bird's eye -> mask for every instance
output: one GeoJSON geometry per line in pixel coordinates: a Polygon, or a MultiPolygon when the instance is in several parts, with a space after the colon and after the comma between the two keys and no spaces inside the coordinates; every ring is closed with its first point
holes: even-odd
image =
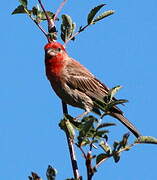
{"type": "Polygon", "coordinates": [[[60,52],[61,50],[61,48],[56,49],[60,52]]]}

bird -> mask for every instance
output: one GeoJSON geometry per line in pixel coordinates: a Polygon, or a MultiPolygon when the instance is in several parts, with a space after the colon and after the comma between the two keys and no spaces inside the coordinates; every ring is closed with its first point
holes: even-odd
{"type": "MultiPolygon", "coordinates": [[[[49,80],[52,87],[55,92],[64,103],[75,107],[83,109],[84,111],[79,117],[83,117],[89,113],[93,112],[101,116],[101,111],[106,112],[105,106],[106,102],[105,101],[105,97],[107,97],[109,93],[110,89],[103,83],[94,76],[90,71],[77,61],[69,56],[65,48],[60,42],[54,41],[55,42],[50,42],[46,44],[44,48],[45,50],[45,67],[47,79],[49,80]]],[[[107,114],[117,119],[131,131],[137,139],[141,135],[132,123],[124,116],[122,111],[115,105],[108,110],[107,114]]],[[[116,100],[114,97],[112,101],[116,100]]]]}

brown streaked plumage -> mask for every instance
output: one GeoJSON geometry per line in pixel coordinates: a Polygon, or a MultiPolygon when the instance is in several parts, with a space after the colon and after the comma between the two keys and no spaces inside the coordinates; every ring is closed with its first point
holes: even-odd
{"type": "MultiPolygon", "coordinates": [[[[109,88],[99,81],[92,73],[88,71],[85,67],[75,60],[69,57],[64,47],[60,43],[56,42],[51,42],[53,43],[48,43],[45,47],[45,55],[46,75],[50,82],[52,87],[56,93],[65,103],[85,110],[85,111],[81,116],[85,115],[92,111],[100,115],[101,114],[100,109],[96,106],[95,101],[100,101],[105,103],[104,97],[108,95],[109,88]]],[[[136,128],[124,117],[122,111],[118,107],[114,106],[114,107],[110,109],[109,115],[117,119],[127,127],[137,138],[141,135],[136,128]]],[[[105,111],[102,106],[101,110],[105,111]]]]}

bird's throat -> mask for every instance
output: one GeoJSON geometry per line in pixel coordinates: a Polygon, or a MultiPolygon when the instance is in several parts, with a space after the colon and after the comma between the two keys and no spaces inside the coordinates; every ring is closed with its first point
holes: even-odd
{"type": "Polygon", "coordinates": [[[45,61],[46,67],[46,74],[49,80],[52,76],[59,77],[60,75],[60,74],[62,71],[64,64],[64,60],[62,56],[58,56],[56,57],[57,56],[53,57],[45,61]]]}

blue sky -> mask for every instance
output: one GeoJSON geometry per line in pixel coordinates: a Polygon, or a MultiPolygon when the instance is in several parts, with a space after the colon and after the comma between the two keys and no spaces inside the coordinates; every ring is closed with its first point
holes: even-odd
{"type": "MultiPolygon", "coordinates": [[[[45,179],[45,172],[49,164],[55,167],[58,171],[57,179],[61,180],[72,176],[70,161],[64,134],[59,128],[58,124],[62,116],[61,102],[51,89],[50,85],[45,76],[43,47],[46,42],[45,38],[28,17],[21,15],[16,15],[12,16],[11,13],[19,3],[15,0],[7,0],[1,2],[1,26],[0,30],[1,34],[1,55],[0,68],[1,91],[0,104],[1,108],[0,135],[0,177],[4,180],[10,179],[15,180],[26,179],[32,170],[38,173],[45,179]]],[[[104,3],[108,4],[105,9],[113,9],[117,12],[112,16],[96,24],[78,36],[75,42],[70,42],[67,48],[69,55],[81,62],[103,82],[110,87],[121,84],[124,88],[118,93],[118,98],[124,98],[130,101],[122,108],[129,120],[134,123],[143,135],[149,135],[157,137],[156,103],[157,75],[157,1],[153,0],[147,1],[144,0],[106,1],[99,0],[95,1],[77,1],[69,0],[62,13],[70,14],[78,25],[85,25],[86,21],[86,15],[91,8],[99,4],[104,3]]],[[[137,180],[151,180],[157,178],[156,169],[156,161],[157,147],[154,145],[139,145],[128,152],[123,153],[120,162],[116,164],[110,159],[98,169],[94,179],[137,180]]],[[[129,131],[115,119],[107,118],[106,121],[116,122],[118,126],[110,128],[111,134],[111,140],[115,139],[119,140],[124,133],[129,131]]],[[[46,7],[50,10],[55,10],[60,1],[45,0],[46,7]]],[[[69,107],[69,111],[73,116],[78,115],[81,111],[73,107],[69,107]]],[[[84,161],[80,160],[79,165],[81,170],[81,174],[85,174],[84,167],[84,161]]],[[[77,150],[78,158],[82,159],[81,153],[77,150]]],[[[133,141],[135,137],[131,136],[129,140],[133,141]]],[[[30,1],[31,4],[36,4],[36,1],[30,1]]]]}

